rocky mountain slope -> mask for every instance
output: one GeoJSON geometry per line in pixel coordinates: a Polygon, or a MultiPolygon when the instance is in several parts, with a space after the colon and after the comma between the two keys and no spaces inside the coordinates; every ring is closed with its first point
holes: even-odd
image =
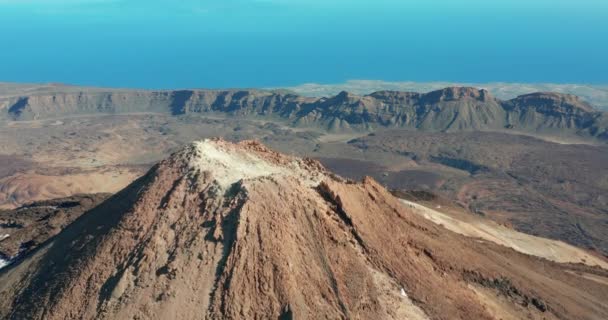
{"type": "Polygon", "coordinates": [[[336,131],[369,130],[381,128],[402,128],[429,131],[460,131],[483,130],[568,135],[597,138],[604,141],[608,141],[608,116],[604,113],[594,110],[592,106],[573,95],[550,93],[533,93],[505,101],[494,98],[488,91],[471,88],[453,87],[423,94],[410,92],[382,91],[363,96],[342,92],[335,96],[327,98],[311,98],[278,91],[240,90],[131,91],[127,90],[105,91],[99,89],[84,91],[69,90],[50,93],[45,91],[23,96],[7,96],[0,99],[0,119],[15,120],[49,119],[68,116],[99,114],[152,113],[179,115],[203,113],[255,118],[281,120],[293,126],[316,126],[336,131]]]}
{"type": "MultiPolygon", "coordinates": [[[[608,255],[608,174],[608,148],[604,146],[594,146],[575,144],[558,144],[529,137],[494,133],[461,132],[457,133],[423,133],[408,131],[380,132],[350,140],[347,145],[366,154],[372,160],[374,155],[393,154],[402,156],[400,163],[407,164],[393,169],[374,167],[372,161],[351,165],[352,160],[323,160],[326,165],[340,175],[352,178],[360,178],[363,174],[371,175],[392,189],[422,189],[434,191],[447,196],[473,212],[499,221],[512,223],[518,230],[535,235],[561,240],[608,255]]],[[[348,155],[350,148],[344,148],[341,152],[348,155]]]]}
{"type": "Polygon", "coordinates": [[[60,232],[85,212],[91,209],[110,196],[108,194],[91,194],[87,195],[76,195],[71,197],[35,202],[13,210],[0,210],[0,266],[8,264],[35,249],[60,232]]]}
{"type": "Polygon", "coordinates": [[[84,215],[44,245],[14,264],[0,271],[0,317],[8,319],[166,319],[319,318],[388,319],[602,319],[607,317],[608,271],[598,266],[558,263],[524,254],[480,239],[468,238],[445,229],[426,219],[395,198],[376,182],[369,178],[357,183],[340,178],[325,170],[318,162],[278,154],[255,142],[230,143],[217,140],[206,140],[188,146],[157,165],[144,176],[84,215]]]}

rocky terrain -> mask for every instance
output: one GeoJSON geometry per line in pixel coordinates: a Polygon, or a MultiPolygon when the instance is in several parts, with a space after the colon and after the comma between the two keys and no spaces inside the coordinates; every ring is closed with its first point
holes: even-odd
{"type": "Polygon", "coordinates": [[[480,83],[436,82],[396,82],[376,80],[350,80],[343,83],[325,84],[320,84],[310,83],[284,88],[292,92],[302,95],[314,97],[327,96],[334,95],[342,91],[350,92],[361,95],[369,94],[373,92],[389,90],[394,91],[421,92],[428,92],[442,89],[448,87],[466,87],[483,88],[487,90],[496,97],[502,100],[509,100],[522,95],[537,92],[552,92],[576,95],[603,111],[608,111],[608,86],[604,85],[576,84],[534,83],[508,83],[502,82],[480,83]]]}
{"type": "Polygon", "coordinates": [[[329,98],[302,97],[285,91],[241,90],[203,90],[155,91],[74,87],[53,84],[49,85],[0,85],[0,208],[11,209],[36,201],[69,196],[80,193],[117,192],[142,175],[154,164],[190,141],[207,137],[221,136],[230,141],[254,139],[285,153],[316,158],[332,170],[346,177],[358,179],[368,174],[391,190],[427,190],[445,196],[470,211],[530,234],[561,240],[604,255],[608,254],[608,219],[606,201],[608,172],[607,151],[604,137],[605,115],[580,99],[570,95],[546,93],[529,94],[510,100],[495,99],[486,91],[469,88],[448,88],[424,94],[386,91],[360,96],[344,92],[329,98]]]}
{"type": "Polygon", "coordinates": [[[83,214],[97,205],[107,198],[109,194],[93,194],[89,195],[77,195],[65,198],[35,202],[14,210],[0,210],[0,264],[12,262],[27,254],[60,232],[83,214]]]}
{"type": "Polygon", "coordinates": [[[258,318],[491,319],[602,319],[607,317],[608,271],[603,267],[604,259],[574,263],[561,263],[525,254],[483,239],[469,237],[445,229],[394,197],[371,177],[359,182],[345,180],[327,171],[317,161],[278,154],[255,142],[230,143],[219,140],[206,140],[189,145],[153,167],[148,173],[82,216],[58,234],[19,261],[0,271],[0,317],[10,319],[163,319],[168,317],[181,319],[258,318]]]}
{"type": "Polygon", "coordinates": [[[97,114],[159,113],[163,114],[180,115],[203,113],[284,121],[291,126],[302,127],[316,126],[336,132],[392,128],[414,129],[433,132],[482,130],[487,131],[507,131],[538,134],[558,133],[563,136],[593,138],[603,141],[608,140],[608,116],[575,96],[555,93],[534,93],[503,101],[495,98],[486,90],[452,87],[423,94],[406,92],[382,91],[363,96],[359,96],[344,92],[330,98],[308,98],[278,91],[238,90],[127,91],[77,91],[73,88],[67,92],[53,93],[37,93],[26,96],[6,97],[0,100],[0,119],[15,121],[39,120],[97,114]]]}
{"type": "Polygon", "coordinates": [[[545,237],[562,240],[607,254],[608,214],[608,148],[604,146],[593,146],[574,144],[558,144],[524,136],[516,136],[497,133],[424,133],[391,131],[381,132],[351,140],[343,150],[343,154],[355,153],[351,148],[364,151],[366,155],[381,154],[401,155],[400,166],[378,166],[377,162],[361,159],[355,161],[350,159],[336,158],[321,160],[331,169],[344,176],[359,179],[366,173],[373,176],[388,187],[399,190],[418,189],[433,191],[447,196],[472,212],[489,217],[497,221],[510,223],[518,230],[545,237]]]}

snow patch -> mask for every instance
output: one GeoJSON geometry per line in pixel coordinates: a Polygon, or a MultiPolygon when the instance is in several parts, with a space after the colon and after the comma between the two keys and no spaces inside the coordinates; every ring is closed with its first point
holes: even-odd
{"type": "Polygon", "coordinates": [[[0,241],[1,241],[11,236],[9,235],[11,234],[3,234],[5,235],[0,235],[0,241]]]}
{"type": "Polygon", "coordinates": [[[11,263],[9,260],[5,260],[1,258],[0,259],[0,269],[2,269],[7,266],[11,263]]]}

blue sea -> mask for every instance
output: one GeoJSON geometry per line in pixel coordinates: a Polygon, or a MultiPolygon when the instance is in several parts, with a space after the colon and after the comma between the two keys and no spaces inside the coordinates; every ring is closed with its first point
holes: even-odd
{"type": "Polygon", "coordinates": [[[510,0],[485,1],[475,0],[450,1],[446,0],[409,1],[384,0],[368,1],[272,0],[176,1],[106,0],[34,0],[22,1],[0,0],[0,81],[21,82],[61,82],[71,84],[119,87],[163,88],[271,87],[296,85],[303,83],[337,83],[352,79],[379,79],[391,81],[534,82],[608,84],[608,1],[590,0],[510,0]]]}

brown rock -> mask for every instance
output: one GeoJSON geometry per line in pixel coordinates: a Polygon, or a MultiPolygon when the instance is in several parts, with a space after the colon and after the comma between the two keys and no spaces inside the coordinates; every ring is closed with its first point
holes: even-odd
{"type": "Polygon", "coordinates": [[[347,182],[326,172],[317,162],[289,157],[273,152],[256,142],[232,144],[219,140],[208,140],[193,144],[154,167],[149,173],[83,216],[35,252],[0,272],[0,317],[10,319],[253,319],[322,318],[337,319],[483,319],[506,318],[557,319],[599,319],[608,317],[607,285],[578,277],[571,272],[583,272],[600,278],[608,276],[608,271],[597,268],[560,264],[524,255],[507,248],[461,236],[440,227],[413,213],[370,177],[359,183],[347,182]]]}

